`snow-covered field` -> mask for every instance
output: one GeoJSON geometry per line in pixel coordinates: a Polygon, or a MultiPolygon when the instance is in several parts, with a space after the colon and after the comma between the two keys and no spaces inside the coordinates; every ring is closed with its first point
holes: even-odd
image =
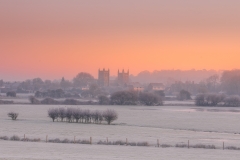
{"type": "Polygon", "coordinates": [[[47,111],[49,108],[60,107],[61,106],[36,105],[0,105],[0,136],[8,136],[17,135],[23,138],[24,133],[29,138],[40,138],[44,140],[48,134],[48,139],[58,138],[62,139],[66,138],[73,139],[75,135],[77,139],[86,139],[93,138],[93,145],[73,144],[55,144],[39,142],[38,143],[24,142],[0,141],[0,157],[3,159],[57,159],[147,159],[159,159],[161,156],[164,159],[215,159],[240,159],[240,151],[221,150],[223,140],[226,146],[233,146],[240,147],[240,129],[239,125],[240,119],[240,108],[208,107],[206,108],[186,106],[159,106],[155,107],[141,106],[70,106],[85,109],[96,110],[115,109],[119,115],[119,119],[112,125],[79,124],[73,123],[52,122],[47,116],[47,111]],[[158,138],[161,144],[167,144],[174,145],[178,143],[185,143],[189,140],[191,144],[212,144],[220,148],[216,150],[204,149],[155,148],[158,138]],[[127,137],[129,142],[139,142],[146,141],[150,143],[150,147],[107,146],[95,144],[100,140],[105,141],[107,136],[110,141],[125,140],[127,137]],[[19,113],[19,117],[17,121],[10,120],[7,116],[8,111],[15,111],[19,113]]]}
{"type": "Polygon", "coordinates": [[[192,149],[166,148],[142,147],[118,146],[91,145],[64,144],[38,143],[26,142],[22,142],[0,141],[0,160],[160,160],[158,159],[165,160],[238,160],[240,156],[240,152],[236,151],[224,150],[226,151],[218,150],[192,149]]]}

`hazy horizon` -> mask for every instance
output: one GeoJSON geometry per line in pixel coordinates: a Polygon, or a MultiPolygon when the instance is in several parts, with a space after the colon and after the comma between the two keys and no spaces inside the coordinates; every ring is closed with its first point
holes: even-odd
{"type": "MultiPolygon", "coordinates": [[[[130,69],[129,72],[130,78],[132,82],[148,83],[165,82],[169,78],[175,79],[177,81],[193,81],[198,82],[203,80],[215,74],[221,75],[220,74],[225,70],[205,70],[207,69],[197,70],[193,69],[189,70],[184,70],[175,69],[171,70],[157,70],[151,71],[145,70],[141,71],[135,75],[131,73],[130,69]]],[[[58,80],[60,81],[63,77],[66,79],[64,80],[69,80],[71,81],[77,74],[81,72],[85,72],[87,73],[89,72],[84,71],[80,71],[71,77],[67,77],[63,75],[63,76],[53,78],[36,76],[27,77],[19,78],[11,78],[11,76],[8,80],[7,78],[0,77],[0,80],[8,81],[10,82],[14,82],[23,81],[36,78],[40,78],[43,80],[50,80],[55,81],[53,80],[58,80]]],[[[110,79],[113,80],[117,78],[118,69],[115,73],[110,69],[109,68],[110,74],[110,79]]],[[[90,73],[95,79],[98,79],[98,71],[97,69],[95,74],[90,73]]],[[[120,73],[121,71],[122,73],[123,69],[119,69],[120,73]]],[[[98,69],[102,70],[105,68],[100,68],[98,69]]],[[[126,73],[127,71],[128,70],[124,69],[126,73]]]]}

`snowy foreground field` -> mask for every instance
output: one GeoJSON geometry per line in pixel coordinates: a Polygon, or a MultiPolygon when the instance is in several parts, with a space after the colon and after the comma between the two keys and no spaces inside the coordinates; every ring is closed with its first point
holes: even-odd
{"type": "Polygon", "coordinates": [[[113,109],[117,111],[120,118],[111,125],[104,125],[58,122],[53,122],[47,116],[47,112],[49,108],[62,107],[71,107],[69,106],[27,105],[0,105],[0,136],[9,136],[17,135],[22,139],[25,133],[27,138],[40,138],[43,142],[48,134],[48,139],[53,139],[58,138],[62,139],[67,138],[71,140],[75,139],[88,140],[92,137],[93,145],[85,144],[59,144],[40,142],[20,142],[0,140],[0,160],[7,159],[19,160],[26,159],[99,159],[103,160],[108,159],[240,159],[240,150],[222,150],[222,144],[225,143],[225,147],[230,146],[240,147],[240,129],[239,125],[240,119],[240,108],[229,108],[217,107],[210,108],[185,106],[162,106],[158,107],[136,106],[70,106],[84,109],[97,110],[113,109]],[[149,143],[150,147],[126,146],[116,146],[98,145],[97,141],[106,141],[107,136],[109,141],[126,140],[126,137],[129,142],[141,142],[145,141],[149,143]],[[168,144],[174,146],[177,144],[187,144],[189,139],[190,145],[201,144],[210,145],[215,145],[218,149],[197,149],[177,148],[173,147],[169,148],[156,148],[158,138],[161,144],[168,144]],[[8,111],[15,111],[19,113],[19,117],[17,121],[10,120],[7,116],[8,111]]]}
{"type": "Polygon", "coordinates": [[[214,159],[219,160],[238,160],[240,156],[240,151],[234,151],[227,150],[223,151],[221,150],[187,149],[163,148],[141,147],[117,146],[91,145],[85,145],[63,144],[54,144],[23,142],[19,142],[6,141],[2,142],[1,141],[0,160],[61,160],[59,159],[68,160],[128,160],[157,160],[161,159],[166,160],[166,159],[177,160],[210,160],[214,159]]]}

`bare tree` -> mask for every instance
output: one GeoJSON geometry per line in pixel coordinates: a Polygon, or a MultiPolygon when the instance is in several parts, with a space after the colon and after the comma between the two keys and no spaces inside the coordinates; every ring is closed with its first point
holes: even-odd
{"type": "Polygon", "coordinates": [[[58,114],[59,118],[61,118],[61,121],[63,121],[66,116],[66,112],[65,108],[59,108],[58,111],[59,116],[58,114]]]}
{"type": "Polygon", "coordinates": [[[91,122],[91,115],[90,110],[84,110],[83,113],[85,121],[85,123],[87,123],[91,122]]]}
{"type": "Polygon", "coordinates": [[[101,112],[97,110],[94,112],[92,112],[92,119],[94,122],[95,123],[101,123],[103,121],[103,117],[101,112]]]}
{"type": "Polygon", "coordinates": [[[48,111],[48,115],[51,119],[52,117],[52,119],[54,123],[55,119],[57,119],[59,114],[58,113],[58,109],[56,109],[52,108],[54,109],[49,109],[48,111]]]}
{"type": "Polygon", "coordinates": [[[86,123],[92,123],[101,124],[101,123],[103,120],[107,122],[109,124],[118,118],[118,114],[113,110],[107,110],[103,112],[97,110],[95,111],[91,111],[87,109],[86,110],[82,110],[77,108],[67,108],[67,110],[63,108],[57,108],[53,109],[49,109],[48,112],[49,117],[52,118],[52,119],[54,123],[55,119],[60,118],[62,122],[65,117],[68,121],[69,122],[73,122],[75,119],[75,122],[86,123]]]}
{"type": "Polygon", "coordinates": [[[38,90],[43,87],[44,83],[41,78],[35,78],[32,80],[32,84],[34,88],[34,90],[38,90]]]}
{"type": "Polygon", "coordinates": [[[64,90],[65,90],[73,85],[72,84],[70,81],[64,79],[66,78],[63,77],[60,83],[61,88],[64,90]]]}
{"type": "Polygon", "coordinates": [[[217,74],[215,74],[206,79],[206,81],[208,89],[209,90],[213,92],[216,91],[216,88],[218,84],[219,79],[219,75],[217,74]]]}
{"type": "Polygon", "coordinates": [[[73,113],[73,109],[71,108],[67,108],[66,115],[66,117],[69,123],[70,122],[72,121],[73,113]]]}
{"type": "Polygon", "coordinates": [[[110,125],[113,121],[117,120],[118,116],[117,112],[115,110],[111,110],[109,109],[103,112],[103,117],[106,122],[107,120],[108,125],[110,125]]]}
{"type": "Polygon", "coordinates": [[[90,74],[88,73],[83,72],[79,73],[73,80],[73,83],[75,87],[79,87],[86,86],[89,84],[90,84],[94,81],[94,77],[90,74]]]}
{"type": "Polygon", "coordinates": [[[79,109],[74,109],[72,110],[73,116],[73,117],[76,121],[78,124],[78,122],[81,117],[81,112],[83,112],[79,109]]]}
{"type": "Polygon", "coordinates": [[[7,116],[12,118],[12,120],[16,120],[19,114],[15,112],[10,112],[7,114],[9,115],[7,116]]]}

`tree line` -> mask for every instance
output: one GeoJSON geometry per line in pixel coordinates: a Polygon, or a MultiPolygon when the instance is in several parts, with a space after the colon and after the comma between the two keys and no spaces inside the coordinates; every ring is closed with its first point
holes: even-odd
{"type": "Polygon", "coordinates": [[[90,104],[92,105],[96,104],[105,105],[141,105],[154,106],[158,106],[163,105],[163,97],[162,97],[157,94],[152,93],[148,92],[144,92],[126,91],[119,91],[112,93],[109,97],[105,95],[99,95],[98,98],[98,102],[88,101],[83,102],[75,99],[66,99],[63,101],[58,101],[52,98],[48,97],[42,100],[40,100],[33,96],[30,96],[29,99],[32,104],[56,104],[75,105],[86,105],[90,104]]]}
{"type": "Polygon", "coordinates": [[[102,105],[139,105],[156,106],[163,105],[163,97],[160,96],[156,94],[148,92],[143,92],[127,91],[119,91],[112,93],[109,99],[107,96],[99,96],[99,104],[102,105]]]}
{"type": "Polygon", "coordinates": [[[112,110],[108,109],[104,111],[100,111],[96,110],[97,111],[91,111],[87,109],[83,110],[78,108],[66,108],[68,109],[62,108],[53,108],[48,110],[48,116],[52,119],[53,123],[55,120],[58,120],[62,122],[66,122],[85,123],[91,123],[100,124],[104,121],[106,121],[109,126],[113,121],[117,120],[118,116],[117,112],[114,110],[112,110]]]}
{"type": "Polygon", "coordinates": [[[198,106],[216,106],[222,104],[223,106],[234,107],[239,107],[240,105],[240,96],[236,95],[233,95],[227,96],[223,94],[207,93],[203,93],[205,94],[200,94],[196,96],[195,100],[195,104],[198,106]]]}

